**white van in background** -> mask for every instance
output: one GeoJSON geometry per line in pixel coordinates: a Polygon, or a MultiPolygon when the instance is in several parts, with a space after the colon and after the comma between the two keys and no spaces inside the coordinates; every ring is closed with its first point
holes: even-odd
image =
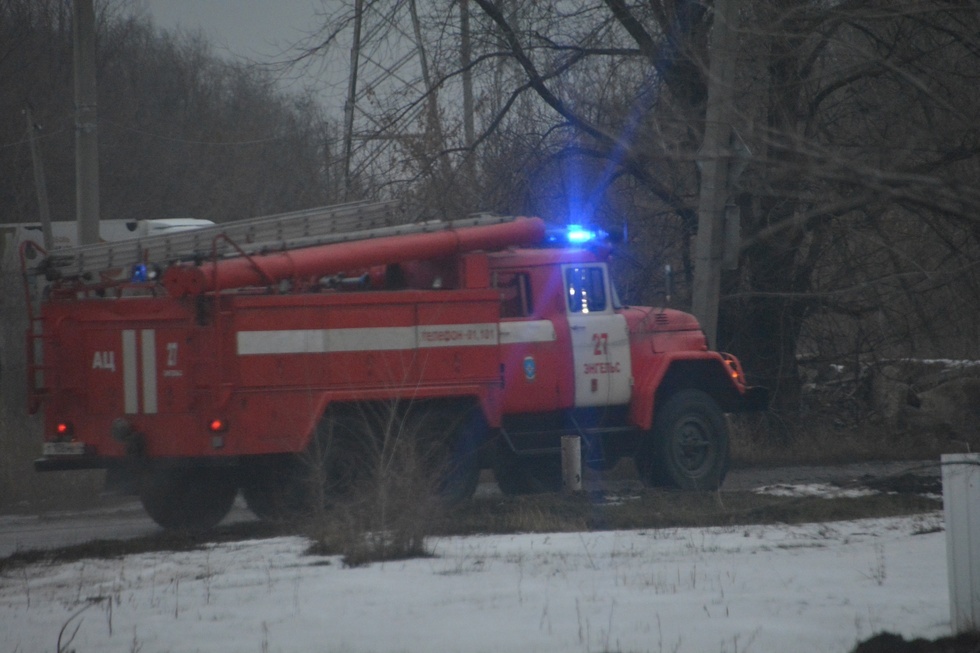
{"type": "MultiPolygon", "coordinates": [[[[177,218],[171,219],[125,220],[103,220],[99,222],[100,239],[104,242],[123,241],[212,226],[214,222],[204,219],[177,218]]],[[[18,266],[18,252],[22,242],[31,241],[43,247],[43,233],[40,223],[12,223],[0,225],[0,267],[18,266]]],[[[77,225],[75,221],[52,222],[53,249],[73,247],[78,244],[77,225]]]]}

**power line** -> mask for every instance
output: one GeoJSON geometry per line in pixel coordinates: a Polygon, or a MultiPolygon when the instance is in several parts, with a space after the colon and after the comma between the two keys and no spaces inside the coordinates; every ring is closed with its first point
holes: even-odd
{"type": "Polygon", "coordinates": [[[166,141],[179,143],[203,145],[218,146],[243,146],[273,142],[285,139],[291,137],[288,135],[275,136],[259,139],[246,140],[238,141],[208,141],[195,139],[191,139],[169,136],[128,126],[102,118],[102,122],[112,125],[121,130],[139,134],[166,141]]]}
{"type": "MultiPolygon", "coordinates": [[[[19,140],[6,143],[0,143],[0,149],[5,149],[20,146],[25,144],[29,144],[30,139],[24,138],[19,140]]],[[[69,131],[69,129],[61,129],[53,132],[49,132],[36,136],[36,140],[43,140],[48,139],[69,131]]]]}

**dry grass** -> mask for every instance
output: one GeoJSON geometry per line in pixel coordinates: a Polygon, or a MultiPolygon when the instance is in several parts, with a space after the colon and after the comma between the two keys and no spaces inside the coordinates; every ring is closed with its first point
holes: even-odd
{"type": "Polygon", "coordinates": [[[442,513],[439,501],[431,487],[425,489],[410,476],[403,473],[386,475],[363,487],[346,499],[318,512],[301,530],[311,538],[310,552],[319,555],[341,555],[346,566],[356,566],[378,561],[423,557],[428,555],[426,540],[442,513]]]}
{"type": "Polygon", "coordinates": [[[744,415],[731,418],[731,447],[733,467],[769,467],[787,465],[820,465],[875,461],[902,460],[937,460],[943,453],[960,453],[980,448],[980,442],[964,442],[944,433],[916,432],[891,428],[880,422],[869,419],[859,423],[841,424],[829,417],[801,420],[790,428],[783,424],[774,424],[775,418],[770,415],[744,415]]]}
{"type": "Polygon", "coordinates": [[[290,528],[256,521],[223,526],[201,534],[161,532],[153,535],[122,540],[95,540],[81,544],[52,549],[22,550],[0,559],[0,575],[10,569],[40,563],[61,563],[91,558],[106,559],[157,551],[188,551],[199,550],[213,543],[230,542],[273,537],[295,533],[290,528]]]}
{"type": "Polygon", "coordinates": [[[316,498],[313,513],[303,530],[311,539],[311,554],[341,554],[345,565],[356,566],[376,561],[421,557],[427,555],[426,541],[434,524],[443,514],[443,506],[438,495],[438,477],[442,468],[439,456],[430,446],[428,408],[420,406],[412,408],[406,417],[404,409],[396,404],[378,403],[372,412],[353,415],[356,444],[352,445],[351,432],[334,432],[330,421],[319,434],[314,444],[320,443],[323,451],[314,455],[314,485],[320,488],[333,487],[334,493],[324,492],[316,498]],[[340,460],[358,468],[358,474],[344,477],[340,485],[329,460],[330,451],[341,452],[346,446],[348,451],[340,460]],[[356,455],[350,455],[353,445],[356,455]]]}
{"type": "Polygon", "coordinates": [[[941,501],[912,494],[881,494],[855,498],[777,497],[748,492],[704,493],[645,490],[626,497],[604,496],[593,494],[563,495],[551,494],[474,500],[455,509],[433,531],[441,535],[467,535],[491,533],[585,531],[658,528],[733,526],[750,524],[803,523],[915,514],[941,509],[941,501]]]}

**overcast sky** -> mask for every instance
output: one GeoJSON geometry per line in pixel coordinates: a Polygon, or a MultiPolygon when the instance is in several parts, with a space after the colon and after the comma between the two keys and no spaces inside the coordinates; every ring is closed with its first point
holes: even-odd
{"type": "MultiPolygon", "coordinates": [[[[157,27],[168,30],[201,31],[212,44],[215,54],[262,62],[281,61],[285,51],[319,28],[325,6],[332,9],[340,0],[136,0],[136,5],[150,16],[157,27]]],[[[330,59],[317,61],[313,71],[286,73],[283,78],[283,89],[295,92],[304,86],[313,87],[321,103],[329,110],[342,111],[346,90],[346,80],[349,63],[346,49],[338,48],[327,54],[330,59]]]]}
{"type": "Polygon", "coordinates": [[[139,4],[148,12],[157,26],[168,29],[202,30],[213,43],[216,51],[256,59],[266,59],[275,56],[285,47],[302,38],[316,22],[315,13],[321,6],[321,0],[139,0],[139,4]]]}

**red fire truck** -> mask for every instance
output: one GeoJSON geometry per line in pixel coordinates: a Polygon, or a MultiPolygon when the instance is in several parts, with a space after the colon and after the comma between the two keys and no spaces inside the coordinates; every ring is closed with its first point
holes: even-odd
{"type": "Polygon", "coordinates": [[[151,517],[167,529],[206,529],[220,522],[240,490],[258,516],[274,520],[319,500],[343,495],[365,476],[369,452],[383,450],[393,433],[425,446],[439,490],[451,500],[471,495],[482,469],[491,466],[504,493],[544,491],[560,488],[560,437],[580,435],[585,464],[601,470],[630,455],[647,484],[710,490],[722,484],[730,458],[725,413],[761,409],[766,401],[765,389],[749,387],[735,357],[710,350],[695,317],[670,308],[625,306],[620,302],[606,266],[611,248],[581,228],[568,232],[572,242],[557,242],[540,219],[484,216],[448,221],[419,221],[392,203],[345,205],[254,219],[127,242],[85,246],[31,258],[41,264],[24,268],[31,322],[27,337],[30,410],[44,409],[43,455],[34,465],[41,471],[106,468],[110,479],[130,480],[151,517]]]}

